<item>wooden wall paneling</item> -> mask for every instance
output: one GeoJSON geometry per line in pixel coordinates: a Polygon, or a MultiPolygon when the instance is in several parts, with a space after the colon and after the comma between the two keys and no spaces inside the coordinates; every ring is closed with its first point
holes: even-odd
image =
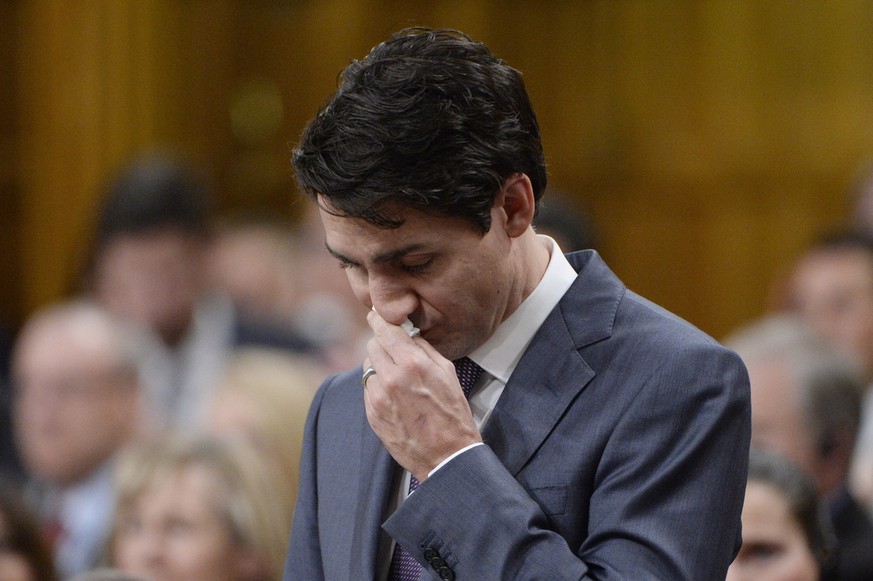
{"type": "MultiPolygon", "coordinates": [[[[761,49],[776,38],[791,37],[797,30],[817,26],[812,14],[801,14],[789,25],[782,24],[792,16],[783,9],[770,14],[747,2],[730,4],[708,4],[693,15],[679,15],[674,24],[686,23],[698,31],[694,35],[677,39],[674,32],[639,42],[638,56],[618,65],[624,80],[618,97],[631,115],[632,164],[628,169],[636,186],[622,190],[624,209],[636,207],[648,184],[678,179],[689,187],[682,197],[690,205],[699,197],[702,209],[693,228],[708,240],[705,255],[689,272],[676,272],[698,291],[683,296],[658,279],[646,264],[658,263],[632,259],[635,247],[650,248],[658,227],[636,224],[629,230],[637,245],[625,240],[626,230],[617,225],[606,230],[607,247],[618,250],[617,267],[640,290],[714,333],[721,333],[765,309],[767,283],[748,284],[768,277],[762,272],[775,270],[818,230],[839,223],[844,209],[836,176],[845,175],[850,142],[858,141],[858,125],[845,124],[841,135],[838,123],[827,123],[828,115],[839,109],[841,100],[855,101],[851,88],[821,88],[823,72],[819,71],[816,87],[782,86],[769,80],[776,76],[789,74],[795,54],[787,50],[780,57],[761,49]],[[747,243],[753,239],[771,251],[728,254],[717,242],[744,220],[753,237],[738,230],[736,235],[747,243]],[[649,58],[645,47],[660,46],[670,35],[688,54],[677,58],[680,74],[671,79],[671,62],[649,58]],[[712,270],[714,255],[728,258],[732,271],[757,274],[753,280],[712,270]],[[668,107],[671,92],[692,116],[687,124],[668,107]],[[747,186],[774,211],[756,213],[753,199],[742,193],[747,186]],[[825,114],[815,115],[812,107],[800,110],[790,106],[796,102],[815,102],[825,114]],[[823,142],[831,150],[820,156],[823,142]],[[686,93],[673,93],[678,86],[686,93]]],[[[663,240],[659,251],[675,260],[686,260],[700,254],[694,240],[674,235],[663,240]]],[[[636,5],[626,3],[624,17],[642,23],[636,5]]],[[[649,211],[643,218],[668,224],[676,218],[649,211]]],[[[820,28],[833,28],[828,37],[845,24],[844,14],[838,25],[824,23],[820,28]]],[[[607,201],[609,219],[622,213],[607,201]]],[[[828,68],[832,64],[826,59],[810,67],[828,68]]],[[[646,33],[631,26],[635,39],[646,33]]],[[[796,39],[801,44],[810,38],[796,39]]]]}
{"type": "Polygon", "coordinates": [[[766,299],[772,288],[774,273],[756,266],[752,258],[772,252],[772,248],[762,244],[761,233],[765,231],[767,216],[755,208],[754,192],[742,192],[739,185],[712,183],[708,189],[707,219],[700,229],[701,258],[697,264],[693,291],[698,300],[694,317],[699,319],[698,324],[716,338],[722,339],[740,324],[766,308],[766,299]],[[753,204],[745,203],[748,198],[753,204]]]}
{"type": "Polygon", "coordinates": [[[20,196],[16,168],[18,125],[16,96],[14,80],[17,76],[17,65],[16,61],[18,30],[17,4],[3,1],[0,5],[0,79],[4,81],[0,85],[0,351],[3,347],[4,334],[17,325],[22,315],[22,297],[18,282],[21,276],[20,247],[20,196]]]}
{"type": "Polygon", "coordinates": [[[171,70],[174,91],[179,101],[179,111],[183,116],[173,134],[178,146],[187,153],[222,185],[226,185],[227,171],[232,145],[229,110],[230,96],[238,71],[237,12],[236,3],[231,0],[211,0],[207,2],[174,3],[178,27],[169,41],[173,49],[162,54],[161,65],[171,70]]]}
{"type": "Polygon", "coordinates": [[[59,3],[46,0],[21,0],[21,31],[16,40],[21,131],[13,139],[20,154],[24,301],[30,308],[60,294],[97,185],[132,151],[154,143],[175,142],[214,172],[226,206],[266,203],[278,207],[294,197],[288,155],[304,124],[335,87],[338,71],[395,30],[413,24],[457,27],[482,40],[523,73],[541,123],[552,184],[585,200],[600,228],[604,255],[630,286],[718,336],[766,309],[767,276],[789,260],[815,232],[840,223],[847,207],[842,194],[857,164],[873,155],[873,10],[869,1],[792,3],[755,1],[654,3],[642,0],[543,3],[519,0],[416,0],[244,1],[240,0],[59,3]],[[247,141],[234,133],[229,111],[244,88],[259,82],[276,87],[281,99],[282,129],[261,143],[247,141]]]}
{"type": "Polygon", "coordinates": [[[20,173],[22,192],[22,258],[25,266],[22,287],[27,311],[64,296],[72,286],[93,222],[93,213],[106,180],[134,153],[157,146],[171,145],[204,159],[222,160],[219,115],[211,106],[214,88],[227,85],[219,74],[218,82],[208,74],[225,69],[217,65],[226,54],[214,59],[202,46],[225,46],[214,37],[224,33],[220,2],[183,4],[162,0],[119,2],[112,0],[77,3],[31,0],[21,5],[19,102],[21,106],[20,173]],[[196,17],[186,20],[185,7],[199,7],[196,17]]]}
{"type": "Polygon", "coordinates": [[[304,7],[301,3],[280,3],[263,2],[254,4],[235,2],[233,8],[233,73],[228,90],[228,113],[232,119],[228,153],[231,157],[226,165],[227,189],[222,211],[226,214],[265,212],[275,216],[293,217],[298,209],[290,161],[291,144],[297,139],[293,127],[301,127],[299,107],[294,104],[307,76],[304,64],[309,61],[300,57],[308,50],[300,33],[304,7]]]}
{"type": "Polygon", "coordinates": [[[99,177],[91,160],[103,153],[94,150],[96,140],[89,138],[88,131],[100,125],[94,84],[99,75],[93,71],[95,53],[99,53],[100,14],[95,14],[82,5],[45,2],[22,3],[19,101],[21,108],[20,160],[22,196],[22,252],[25,268],[22,280],[28,311],[63,294],[69,281],[74,245],[91,199],[89,193],[97,184],[99,177]]]}
{"type": "Polygon", "coordinates": [[[227,107],[239,107],[241,99],[254,99],[246,108],[250,116],[257,117],[257,99],[275,107],[278,98],[279,118],[268,134],[254,140],[235,134],[230,135],[230,160],[225,165],[227,195],[224,206],[224,213],[268,212],[291,219],[297,218],[301,210],[290,164],[290,154],[305,124],[335,87],[338,72],[353,56],[362,56],[364,49],[360,40],[371,12],[362,2],[294,2],[288,3],[266,2],[256,3],[234,2],[234,50],[227,107]]]}

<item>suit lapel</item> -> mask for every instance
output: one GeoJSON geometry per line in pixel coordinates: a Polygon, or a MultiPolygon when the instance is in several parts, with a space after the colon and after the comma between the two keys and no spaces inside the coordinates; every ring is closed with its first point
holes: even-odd
{"type": "Polygon", "coordinates": [[[516,476],[545,440],[565,411],[596,374],[581,355],[581,348],[609,337],[619,301],[625,289],[622,284],[594,252],[586,252],[567,256],[580,275],[543,324],[520,360],[483,431],[483,438],[512,475],[516,476]]]}
{"type": "Polygon", "coordinates": [[[483,431],[483,438],[512,475],[516,476],[546,438],[565,410],[595,374],[578,353],[564,330],[564,339],[552,328],[560,325],[555,319],[560,317],[555,310],[544,324],[516,367],[483,431]],[[543,362],[560,360],[562,365],[544,365],[543,362]]]}

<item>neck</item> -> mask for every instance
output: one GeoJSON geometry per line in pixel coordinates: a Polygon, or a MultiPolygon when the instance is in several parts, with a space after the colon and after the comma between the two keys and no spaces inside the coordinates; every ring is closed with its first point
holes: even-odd
{"type": "Polygon", "coordinates": [[[542,279],[549,263],[550,255],[548,246],[538,237],[530,226],[527,231],[514,241],[515,264],[517,269],[513,286],[514,290],[510,294],[513,298],[508,303],[508,308],[504,314],[503,320],[510,316],[516,309],[533,291],[542,279]]]}
{"type": "Polygon", "coordinates": [[[513,272],[508,285],[503,288],[508,288],[507,298],[502,315],[498,323],[505,321],[534,290],[542,279],[550,261],[550,253],[548,245],[539,239],[532,228],[528,227],[527,231],[513,241],[512,254],[513,272]]]}
{"type": "Polygon", "coordinates": [[[548,266],[550,259],[550,249],[546,242],[538,237],[532,228],[529,228],[525,234],[520,238],[520,245],[523,259],[522,262],[525,273],[522,301],[530,295],[542,279],[548,266]]]}

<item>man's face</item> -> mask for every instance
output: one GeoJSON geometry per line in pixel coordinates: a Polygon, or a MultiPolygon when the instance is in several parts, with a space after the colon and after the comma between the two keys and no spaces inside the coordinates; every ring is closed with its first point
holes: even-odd
{"type": "Polygon", "coordinates": [[[94,289],[98,300],[116,313],[155,330],[167,344],[174,345],[183,337],[192,319],[196,304],[202,293],[202,280],[205,274],[205,249],[202,239],[175,228],[167,228],[135,234],[118,235],[107,243],[96,264],[94,289]]]}
{"type": "Polygon", "coordinates": [[[792,296],[801,314],[823,335],[836,343],[858,358],[860,363],[864,365],[869,375],[873,376],[873,259],[863,250],[842,249],[813,252],[799,262],[792,280],[792,296]]]}
{"type": "Polygon", "coordinates": [[[16,390],[14,421],[16,441],[28,471],[40,478],[61,486],[72,484],[88,474],[106,460],[125,439],[135,421],[137,406],[137,392],[133,378],[119,370],[113,357],[113,346],[107,340],[106,334],[87,326],[79,326],[67,320],[53,320],[39,323],[22,337],[17,347],[13,367],[16,390]]]}
{"type": "Polygon", "coordinates": [[[405,222],[397,229],[382,229],[359,219],[335,216],[321,209],[328,250],[339,260],[359,301],[368,308],[373,307],[388,323],[401,324],[406,316],[421,330],[421,335],[447,359],[455,359],[468,354],[487,340],[500,324],[517,306],[518,265],[511,258],[512,242],[496,210],[492,210],[492,229],[484,235],[470,223],[460,218],[437,217],[412,209],[400,209],[399,215],[405,222]]]}

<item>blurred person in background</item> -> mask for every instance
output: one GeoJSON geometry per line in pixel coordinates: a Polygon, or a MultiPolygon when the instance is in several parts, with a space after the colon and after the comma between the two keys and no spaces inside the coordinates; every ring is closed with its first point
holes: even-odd
{"type": "Polygon", "coordinates": [[[136,434],[145,421],[139,379],[142,351],[142,335],[95,304],[77,301],[51,306],[35,314],[26,324],[17,341],[13,357],[12,373],[15,389],[14,428],[19,451],[29,478],[28,492],[53,543],[57,570],[63,578],[88,569],[97,561],[109,531],[114,500],[111,476],[113,461],[118,450],[136,434]]]}
{"type": "Polygon", "coordinates": [[[0,378],[0,478],[12,481],[21,481],[25,477],[14,441],[14,435],[12,427],[12,418],[13,396],[11,382],[4,378],[0,378]]]}
{"type": "Polygon", "coordinates": [[[317,213],[308,204],[296,228],[265,218],[255,216],[228,221],[219,226],[211,247],[208,272],[213,287],[220,290],[232,299],[237,308],[250,319],[269,326],[279,326],[290,330],[311,346],[328,371],[337,371],[353,365],[364,356],[369,330],[365,320],[365,311],[350,290],[345,276],[324,249],[324,231],[317,213]]]}
{"type": "Polygon", "coordinates": [[[817,332],[845,349],[856,358],[863,367],[865,386],[860,431],[851,473],[851,488],[869,510],[873,510],[873,390],[869,389],[873,381],[873,235],[860,232],[840,232],[824,236],[813,243],[797,261],[788,282],[789,307],[805,318],[817,332]]]}
{"type": "Polygon", "coordinates": [[[325,246],[325,232],[317,206],[307,203],[296,232],[296,237],[300,260],[300,297],[294,313],[294,324],[299,333],[319,348],[330,372],[338,372],[356,365],[366,356],[366,343],[372,335],[366,320],[367,309],[358,301],[350,287],[345,273],[337,264],[336,259],[327,252],[325,246]]]}
{"type": "Polygon", "coordinates": [[[207,274],[212,287],[224,292],[247,319],[268,325],[278,325],[293,328],[294,314],[299,298],[302,279],[311,275],[300,267],[300,258],[296,249],[295,231],[283,222],[259,217],[245,217],[226,221],[218,227],[210,248],[207,274]]]}
{"type": "Polygon", "coordinates": [[[153,581],[274,581],[279,579],[288,535],[290,514],[281,498],[283,481],[264,458],[243,441],[197,437],[164,439],[140,443],[130,448],[120,460],[116,474],[118,503],[110,546],[111,566],[153,581]]]}
{"type": "Polygon", "coordinates": [[[37,518],[20,496],[17,489],[5,482],[0,482],[0,581],[55,581],[56,577],[50,545],[46,541],[37,518]]]}
{"type": "Polygon", "coordinates": [[[202,427],[203,415],[214,388],[220,381],[228,355],[235,346],[246,344],[266,344],[299,352],[308,350],[306,342],[288,333],[280,333],[243,320],[229,298],[209,287],[206,273],[212,231],[211,218],[212,199],[206,181],[178,159],[166,154],[153,153],[136,158],[110,183],[100,210],[86,283],[91,294],[110,309],[152,329],[160,339],[161,349],[155,352],[151,365],[150,378],[165,415],[166,425],[193,431],[202,427]]]}
{"type": "Polygon", "coordinates": [[[739,553],[729,568],[726,581],[838,581],[833,572],[836,543],[830,522],[811,478],[786,458],[774,452],[753,449],[750,454],[748,481],[742,515],[743,543],[739,553]]]}
{"type": "Polygon", "coordinates": [[[69,581],[150,581],[146,578],[129,574],[117,569],[104,568],[100,568],[80,574],[69,581]]]}
{"type": "Polygon", "coordinates": [[[588,212],[583,211],[579,203],[566,193],[547,188],[537,213],[532,223],[536,232],[552,237],[563,251],[568,252],[590,249],[599,249],[597,231],[588,212]]]}
{"type": "Polygon", "coordinates": [[[286,481],[281,495],[289,501],[289,509],[295,505],[298,473],[306,415],[316,390],[324,376],[324,369],[313,365],[309,360],[278,350],[255,347],[247,347],[234,352],[228,364],[227,371],[217,390],[207,414],[207,431],[217,437],[240,437],[249,442],[260,455],[272,461],[286,481]]]}
{"type": "Polygon", "coordinates": [[[6,326],[0,322],[0,478],[12,481],[21,481],[24,477],[23,471],[14,442],[12,427],[12,390],[9,378],[9,361],[12,345],[12,338],[6,326]]]}
{"type": "Polygon", "coordinates": [[[748,369],[751,386],[753,447],[775,451],[790,459],[812,478],[829,511],[839,545],[837,564],[839,580],[873,580],[873,521],[847,488],[847,477],[858,430],[863,376],[858,366],[842,349],[815,333],[803,319],[791,316],[774,316],[751,324],[726,339],[725,343],[740,355],[748,369]]]}
{"type": "Polygon", "coordinates": [[[859,167],[848,190],[849,216],[848,222],[851,228],[861,233],[873,236],[873,163],[868,162],[859,167]]]}

